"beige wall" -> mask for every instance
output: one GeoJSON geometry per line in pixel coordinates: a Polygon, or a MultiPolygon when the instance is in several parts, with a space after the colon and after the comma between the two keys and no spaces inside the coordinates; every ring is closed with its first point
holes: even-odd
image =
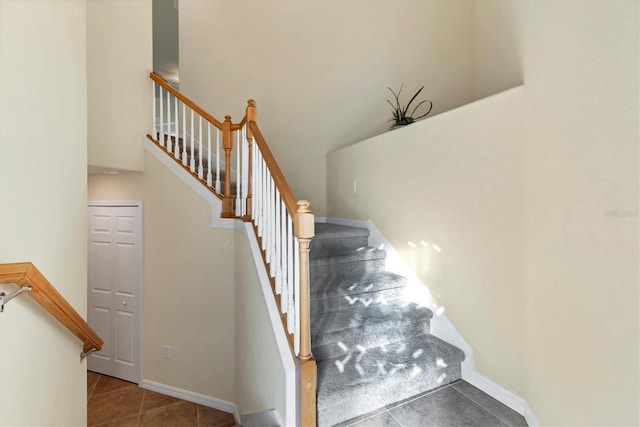
{"type": "Polygon", "coordinates": [[[236,233],[235,246],[235,284],[236,300],[235,323],[235,346],[236,362],[235,366],[236,388],[236,404],[240,414],[247,414],[276,408],[281,417],[285,416],[284,388],[285,384],[285,373],[281,362],[267,309],[247,237],[244,233],[236,233]]]}
{"type": "MultiPolygon", "coordinates": [[[[474,349],[477,370],[526,399],[541,425],[638,425],[638,415],[638,115],[638,2],[621,1],[556,2],[534,1],[518,2],[477,2],[475,6],[488,8],[475,14],[487,22],[497,22],[497,17],[514,16],[504,25],[519,34],[518,56],[525,74],[525,86],[328,155],[329,215],[371,219],[396,248],[406,257],[474,349]],[[441,253],[407,245],[422,240],[441,246],[441,253]],[[357,193],[351,193],[351,180],[357,179],[357,193]]],[[[497,31],[490,34],[479,32],[477,36],[493,38],[497,31]]],[[[476,42],[489,46],[491,39],[476,42]]]]}
{"type": "MultiPolygon", "coordinates": [[[[86,128],[85,1],[4,1],[0,2],[0,263],[32,261],[81,315],[86,314],[86,191],[86,128]]],[[[86,364],[78,360],[83,345],[28,297],[22,296],[9,302],[0,322],[0,425],[54,425],[77,426],[86,424],[86,364]]],[[[15,285],[3,285],[4,292],[16,290],[15,285]]]]}
{"type": "Polygon", "coordinates": [[[524,5],[524,1],[490,1],[474,0],[473,5],[473,95],[474,99],[479,99],[522,84],[524,80],[521,49],[524,32],[522,21],[522,9],[524,5]]]}
{"type": "Polygon", "coordinates": [[[87,3],[86,24],[87,34],[88,110],[88,164],[92,167],[141,171],[144,165],[143,144],[145,135],[149,132],[151,123],[151,85],[148,75],[152,68],[152,13],[151,0],[122,1],[92,0],[87,3]]]}
{"type": "Polygon", "coordinates": [[[243,116],[247,98],[257,100],[259,123],[296,196],[309,199],[317,216],[326,214],[325,153],[386,131],[391,114],[385,99],[392,97],[386,87],[397,89],[404,82],[404,95],[410,95],[424,84],[424,96],[434,101],[434,114],[469,102],[472,98],[472,3],[468,1],[379,1],[359,2],[337,1],[254,1],[232,2],[204,0],[180,2],[180,82],[182,91],[219,119],[230,113],[237,123],[243,116]]]}
{"type": "Polygon", "coordinates": [[[143,379],[153,381],[229,401],[235,401],[234,382],[234,336],[235,332],[234,309],[234,231],[213,229],[211,225],[211,206],[200,197],[149,153],[145,152],[145,172],[114,175],[89,175],[89,199],[93,201],[124,200],[144,200],[144,262],[143,379]],[[173,347],[172,359],[164,359],[162,350],[165,343],[173,347]]]}
{"type": "Polygon", "coordinates": [[[541,422],[557,424],[606,425],[639,425],[639,323],[638,228],[639,54],[639,2],[609,1],[527,3],[525,10],[525,44],[526,106],[522,111],[526,121],[522,170],[525,179],[524,266],[526,345],[528,379],[527,396],[541,422]]]}
{"type": "Polygon", "coordinates": [[[408,262],[474,349],[476,366],[482,373],[520,393],[525,390],[521,361],[524,357],[523,346],[522,229],[523,184],[521,166],[522,147],[510,138],[518,133],[522,120],[515,112],[523,109],[521,87],[405,128],[396,130],[328,155],[329,214],[333,217],[371,219],[381,232],[408,262]],[[357,182],[357,193],[352,192],[353,179],[357,182]],[[438,253],[432,243],[442,250],[438,253]]]}

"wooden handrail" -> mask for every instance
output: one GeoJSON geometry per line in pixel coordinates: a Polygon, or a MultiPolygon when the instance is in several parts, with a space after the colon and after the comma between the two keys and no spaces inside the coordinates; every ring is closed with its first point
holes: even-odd
{"type": "Polygon", "coordinates": [[[102,347],[103,341],[79,314],[30,261],[21,263],[14,263],[0,264],[0,283],[14,283],[20,286],[29,285],[32,291],[26,293],[36,302],[71,332],[83,342],[83,353],[94,349],[99,351],[102,347]]]}
{"type": "Polygon", "coordinates": [[[297,211],[297,201],[291,189],[268,146],[262,134],[255,121],[249,121],[248,125],[252,135],[262,154],[264,160],[270,170],[275,183],[285,204],[287,210],[290,216],[294,217],[297,211]]]}

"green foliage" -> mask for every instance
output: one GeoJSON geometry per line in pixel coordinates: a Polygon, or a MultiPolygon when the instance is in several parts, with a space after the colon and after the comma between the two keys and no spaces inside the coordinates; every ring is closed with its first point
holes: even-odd
{"type": "Polygon", "coordinates": [[[402,83],[397,95],[389,86],[388,88],[394,96],[395,100],[395,106],[390,100],[386,99],[392,109],[393,118],[388,121],[394,122],[392,127],[411,124],[416,120],[427,116],[431,111],[433,107],[433,103],[429,100],[424,100],[418,103],[413,109],[409,115],[408,113],[411,105],[424,88],[423,86],[414,94],[406,106],[402,105],[399,100],[403,85],[402,83]],[[425,113],[417,117],[413,117],[419,107],[426,103],[429,103],[428,111],[425,113]]]}

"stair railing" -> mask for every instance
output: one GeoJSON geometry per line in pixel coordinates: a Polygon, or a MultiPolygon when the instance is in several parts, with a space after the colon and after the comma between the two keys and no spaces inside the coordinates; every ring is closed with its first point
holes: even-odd
{"type": "Polygon", "coordinates": [[[298,359],[300,366],[300,413],[302,426],[316,426],[316,364],[311,354],[309,296],[309,243],[314,234],[314,217],[306,200],[297,201],[269,148],[257,124],[257,112],[255,102],[249,99],[244,118],[238,123],[232,123],[230,116],[225,116],[224,122],[220,122],[171,86],[159,75],[151,73],[153,89],[153,132],[148,137],[222,200],[222,217],[241,219],[252,224],[263,258],[290,347],[298,359]],[[224,163],[221,165],[220,146],[224,151],[224,163]],[[210,147],[215,139],[215,155],[210,147]],[[216,138],[210,137],[212,127],[216,138]],[[214,182],[212,174],[214,168],[216,177],[214,182]]]}
{"type": "Polygon", "coordinates": [[[45,277],[30,261],[21,263],[14,263],[0,264],[0,283],[4,284],[9,283],[17,284],[20,288],[16,293],[23,291],[71,332],[82,341],[83,345],[82,359],[92,352],[101,350],[104,342],[97,334],[45,277]]]}
{"type": "MultiPolygon", "coordinates": [[[[148,137],[162,148],[195,177],[202,181],[223,202],[222,217],[227,218],[235,217],[231,183],[233,137],[240,138],[240,131],[244,126],[244,120],[237,124],[231,123],[231,116],[226,116],[224,122],[220,122],[174,88],[159,75],[153,72],[149,74],[152,81],[152,115],[153,131],[148,137]],[[221,148],[224,153],[224,162],[221,161],[221,148]],[[216,152],[211,152],[213,144],[216,152]]],[[[236,168],[236,174],[240,171],[236,168]]]]}

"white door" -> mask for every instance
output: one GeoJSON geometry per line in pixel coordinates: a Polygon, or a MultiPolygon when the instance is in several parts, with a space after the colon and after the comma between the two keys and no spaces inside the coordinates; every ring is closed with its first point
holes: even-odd
{"type": "Polygon", "coordinates": [[[105,342],[101,351],[92,353],[87,362],[89,370],[138,383],[140,378],[140,320],[142,249],[141,239],[142,233],[142,213],[141,204],[134,206],[110,206],[89,204],[88,255],[88,323],[105,342]]]}

